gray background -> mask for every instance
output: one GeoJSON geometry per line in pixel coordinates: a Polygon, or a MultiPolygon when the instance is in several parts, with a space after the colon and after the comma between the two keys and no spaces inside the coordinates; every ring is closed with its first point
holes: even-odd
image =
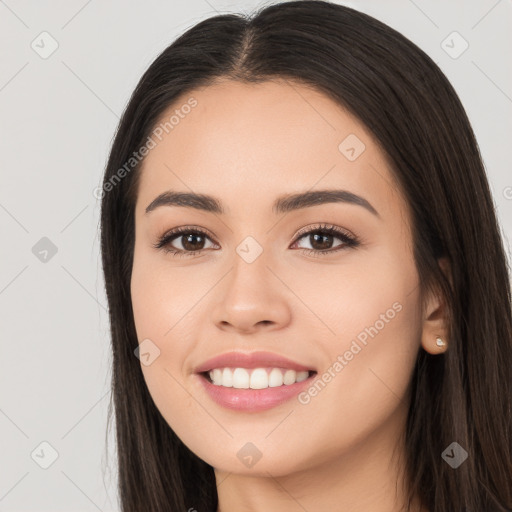
{"type": "MultiPolygon", "coordinates": [[[[109,146],[120,115],[137,81],[156,55],[186,29],[217,12],[248,11],[264,3],[255,1],[190,0],[185,2],[100,0],[46,1],[0,1],[0,156],[1,160],[0,219],[1,232],[0,301],[2,342],[0,417],[0,511],[118,511],[116,493],[115,445],[110,433],[108,452],[105,443],[107,405],[110,398],[110,355],[106,303],[101,272],[98,232],[100,202],[92,195],[101,180],[109,146]],[[59,47],[49,56],[53,44],[59,47]]],[[[510,0],[437,1],[415,0],[339,2],[370,14],[398,30],[428,53],[452,82],[468,113],[481,148],[508,251],[512,230],[511,136],[512,132],[512,66],[506,62],[511,47],[512,7],[510,0]],[[448,36],[456,30],[470,45],[457,59],[463,40],[448,36]]]]}

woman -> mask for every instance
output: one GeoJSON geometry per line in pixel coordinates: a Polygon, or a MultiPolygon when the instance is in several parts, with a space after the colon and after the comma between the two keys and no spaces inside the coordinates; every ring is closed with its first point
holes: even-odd
{"type": "Polygon", "coordinates": [[[113,354],[113,400],[115,409],[121,506],[123,511],[248,511],[341,510],[383,512],[507,511],[512,508],[512,427],[511,398],[512,332],[510,285],[503,245],[478,145],[463,107],[445,76],[426,54],[391,27],[353,9],[321,1],[294,1],[265,7],[249,19],[236,15],[218,15],[197,24],[172,43],[148,68],[134,92],[120,122],[104,176],[101,221],[102,258],[110,313],[113,354]]]}

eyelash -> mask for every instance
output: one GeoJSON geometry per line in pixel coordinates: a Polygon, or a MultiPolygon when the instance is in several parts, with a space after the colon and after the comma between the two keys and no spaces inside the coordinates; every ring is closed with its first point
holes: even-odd
{"type": "MultiPolygon", "coordinates": [[[[306,235],[318,233],[333,235],[341,240],[343,244],[334,249],[325,250],[325,251],[304,248],[300,249],[307,254],[315,257],[335,253],[343,249],[354,248],[360,245],[360,241],[357,237],[349,235],[341,229],[329,224],[321,224],[314,227],[299,231],[293,244],[297,242],[306,235]]],[[[153,246],[156,249],[162,249],[165,253],[170,253],[177,257],[190,257],[206,249],[187,251],[169,247],[170,242],[177,238],[186,234],[198,234],[211,239],[210,235],[201,228],[189,226],[184,226],[172,230],[164,234],[153,246]]]]}

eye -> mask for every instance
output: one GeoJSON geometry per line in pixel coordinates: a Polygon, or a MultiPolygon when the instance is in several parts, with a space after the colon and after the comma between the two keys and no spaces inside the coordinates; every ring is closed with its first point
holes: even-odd
{"type": "Polygon", "coordinates": [[[158,249],[162,249],[167,253],[171,253],[177,256],[191,256],[205,249],[204,245],[207,238],[210,239],[209,235],[203,230],[200,228],[188,226],[177,228],[163,235],[153,246],[158,249]],[[178,240],[181,247],[175,247],[170,244],[176,240],[178,240]]]}
{"type": "Polygon", "coordinates": [[[296,245],[301,239],[305,238],[312,248],[303,248],[302,250],[309,254],[316,256],[331,254],[344,249],[357,247],[360,243],[358,238],[345,232],[341,229],[333,225],[322,224],[313,228],[306,228],[307,230],[301,230],[297,236],[297,241],[293,244],[296,245]],[[333,239],[338,238],[342,242],[333,248],[333,239]]]}

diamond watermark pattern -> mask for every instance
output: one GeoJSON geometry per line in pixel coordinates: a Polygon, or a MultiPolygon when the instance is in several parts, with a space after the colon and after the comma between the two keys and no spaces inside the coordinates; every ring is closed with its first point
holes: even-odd
{"type": "Polygon", "coordinates": [[[452,442],[443,452],[441,456],[452,468],[456,469],[468,458],[468,454],[461,445],[456,442],[452,442]]]}
{"type": "Polygon", "coordinates": [[[43,30],[31,43],[31,48],[43,59],[47,59],[58,49],[59,45],[57,41],[52,35],[47,32],[43,30]]]}
{"type": "Polygon", "coordinates": [[[251,236],[248,236],[237,246],[236,251],[243,260],[247,263],[251,263],[255,261],[259,257],[263,251],[263,249],[259,243],[251,236]]]}
{"type": "Polygon", "coordinates": [[[148,366],[152,364],[160,355],[160,350],[156,344],[152,340],[148,339],[144,339],[134,351],[134,353],[144,366],[148,366]]]}
{"type": "Polygon", "coordinates": [[[461,34],[456,31],[452,31],[441,43],[441,47],[452,59],[456,59],[460,57],[467,49],[469,47],[469,43],[463,38],[461,34]]]}
{"type": "Polygon", "coordinates": [[[364,143],[354,134],[350,134],[339,144],[338,148],[341,154],[345,156],[350,162],[354,161],[364,152],[366,147],[364,143]]]}
{"type": "Polygon", "coordinates": [[[242,463],[249,468],[251,468],[260,460],[262,456],[262,452],[252,443],[248,442],[237,452],[237,456],[242,463]]]}
{"type": "Polygon", "coordinates": [[[59,455],[56,449],[47,441],[42,441],[31,453],[31,458],[43,469],[47,469],[58,459],[59,455]]]}
{"type": "Polygon", "coordinates": [[[32,248],[32,252],[41,262],[46,263],[57,253],[58,249],[56,245],[47,237],[42,237],[32,248]]]}

